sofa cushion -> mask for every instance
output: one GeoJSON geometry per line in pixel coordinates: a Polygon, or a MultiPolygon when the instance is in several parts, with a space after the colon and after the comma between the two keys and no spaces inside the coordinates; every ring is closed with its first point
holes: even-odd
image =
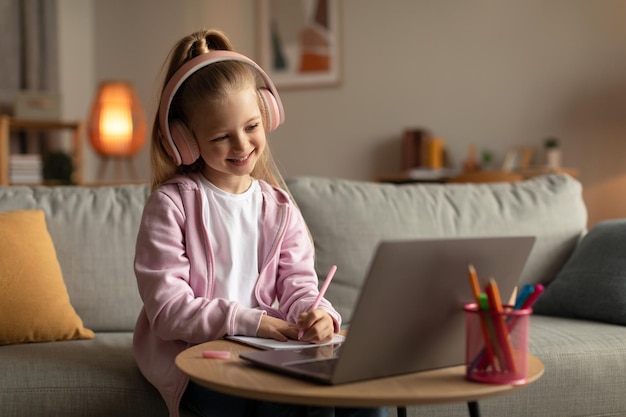
{"type": "Polygon", "coordinates": [[[626,325],[626,219],[604,221],[595,225],[584,238],[554,280],[540,297],[534,307],[536,313],[541,314],[600,321],[617,324],[626,325]]]}
{"type": "Polygon", "coordinates": [[[0,409],[8,416],[34,416],[46,414],[52,416],[135,416],[140,415],[167,416],[167,409],[157,390],[144,379],[138,369],[132,353],[132,333],[99,333],[91,340],[6,346],[0,347],[0,370],[3,376],[0,380],[0,409]]]}
{"type": "Polygon", "coordinates": [[[519,283],[548,283],[568,258],[586,228],[587,214],[582,197],[582,187],[578,181],[566,175],[551,175],[515,183],[453,184],[420,184],[398,185],[359,181],[306,177],[288,179],[288,186],[309,227],[316,246],[316,270],[322,278],[332,265],[341,261],[327,297],[341,313],[347,325],[350,321],[352,309],[377,244],[383,239],[493,236],[514,235],[535,235],[537,239],[519,283]]]}
{"type": "Polygon", "coordinates": [[[13,186],[0,188],[0,212],[21,209],[42,209],[45,213],[49,232],[54,244],[70,298],[76,311],[83,320],[85,326],[95,331],[132,331],[142,305],[138,292],[133,267],[136,236],[145,201],[150,191],[149,184],[95,187],[77,187],[71,186],[49,187],[40,186],[32,187],[13,186]]]}
{"type": "Polygon", "coordinates": [[[71,305],[52,241],[47,231],[44,213],[40,209],[30,211],[13,211],[0,214],[0,344],[49,341],[92,338],[93,332],[83,327],[83,323],[71,305]]]}

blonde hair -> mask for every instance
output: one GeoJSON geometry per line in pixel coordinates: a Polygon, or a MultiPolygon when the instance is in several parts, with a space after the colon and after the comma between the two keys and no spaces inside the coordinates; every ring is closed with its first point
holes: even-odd
{"type": "MultiPolygon", "coordinates": [[[[259,74],[249,65],[241,62],[228,60],[214,63],[200,69],[189,77],[180,87],[171,102],[170,113],[172,117],[189,126],[192,112],[200,101],[217,104],[225,97],[232,92],[248,87],[256,88],[259,83],[259,74]]],[[[169,62],[159,100],[163,100],[163,90],[176,71],[189,60],[201,54],[208,53],[212,50],[233,50],[231,43],[225,34],[219,30],[205,29],[191,34],[181,39],[174,47],[168,56],[169,62]]],[[[151,142],[152,191],[177,174],[184,174],[201,171],[204,166],[202,158],[189,165],[176,166],[167,152],[161,140],[162,136],[158,112],[154,119],[151,142]]],[[[252,173],[253,178],[261,179],[273,185],[287,190],[285,182],[272,157],[269,144],[267,144],[252,173]]],[[[265,105],[259,95],[259,107],[262,111],[264,126],[268,122],[265,105]]]]}

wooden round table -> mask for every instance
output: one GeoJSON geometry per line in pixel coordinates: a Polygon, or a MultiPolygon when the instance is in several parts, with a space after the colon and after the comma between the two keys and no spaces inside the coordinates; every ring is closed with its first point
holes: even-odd
{"type": "MultiPolygon", "coordinates": [[[[324,385],[272,372],[253,365],[239,358],[239,353],[256,349],[239,343],[225,340],[218,340],[194,346],[180,353],[176,359],[176,366],[196,383],[219,392],[252,399],[277,402],[324,406],[363,407],[397,406],[402,408],[411,405],[457,402],[468,402],[471,415],[478,415],[477,401],[481,399],[507,393],[521,388],[525,385],[500,385],[471,382],[465,379],[465,365],[338,385],[324,385]],[[231,351],[231,359],[204,359],[201,353],[206,350],[231,351]]],[[[528,383],[532,383],[544,373],[543,363],[533,355],[528,356],[528,383]]],[[[404,415],[402,410],[398,415],[404,415]]]]}

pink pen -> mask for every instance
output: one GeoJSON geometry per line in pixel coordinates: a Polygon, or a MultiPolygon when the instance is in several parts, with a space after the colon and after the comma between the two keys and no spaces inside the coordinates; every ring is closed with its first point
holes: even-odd
{"type": "MultiPolygon", "coordinates": [[[[337,265],[333,265],[330,269],[326,278],[312,306],[310,312],[318,308],[321,300],[323,297],[329,285],[332,280],[337,269],[337,265]]],[[[298,341],[302,338],[305,328],[300,328],[298,335],[298,341]]]]}

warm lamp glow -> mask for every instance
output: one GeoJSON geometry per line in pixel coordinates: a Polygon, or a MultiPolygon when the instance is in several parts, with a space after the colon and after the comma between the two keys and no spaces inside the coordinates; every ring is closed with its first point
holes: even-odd
{"type": "Polygon", "coordinates": [[[89,122],[89,135],[90,141],[95,151],[103,157],[98,172],[98,178],[104,179],[104,174],[109,159],[115,158],[117,163],[116,177],[121,180],[121,162],[125,161],[132,178],[137,179],[137,175],[134,167],[132,158],[141,148],[145,142],[146,130],[146,123],[144,113],[140,103],[132,87],[129,83],[118,81],[108,81],[100,84],[97,94],[92,107],[89,122]]]}
{"type": "Polygon", "coordinates": [[[117,82],[103,82],[100,86],[91,111],[89,134],[91,143],[96,151],[103,156],[129,157],[135,155],[141,148],[145,142],[146,126],[145,117],[140,103],[133,89],[129,83],[117,82]]]}
{"type": "Polygon", "coordinates": [[[125,144],[132,140],[133,128],[130,110],[127,106],[127,103],[112,103],[116,106],[107,106],[103,109],[99,125],[99,129],[102,137],[105,142],[107,147],[110,146],[117,147],[125,144]],[[119,104],[123,104],[125,106],[118,106],[119,104]]]}

